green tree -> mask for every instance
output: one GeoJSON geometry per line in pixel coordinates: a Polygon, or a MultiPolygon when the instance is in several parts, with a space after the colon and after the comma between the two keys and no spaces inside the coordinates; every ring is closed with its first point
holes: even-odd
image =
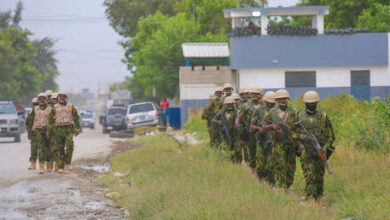
{"type": "Polygon", "coordinates": [[[36,52],[32,65],[37,69],[41,76],[40,84],[41,90],[46,90],[50,89],[53,90],[57,90],[58,87],[56,81],[54,80],[58,77],[59,73],[57,66],[57,61],[55,57],[57,52],[54,47],[56,41],[48,37],[41,39],[32,41],[33,46],[37,49],[37,54],[36,52]]]}
{"type": "Polygon", "coordinates": [[[362,14],[362,15],[359,16],[357,27],[362,28],[367,28],[375,32],[390,32],[390,5],[385,5],[377,3],[372,7],[364,10],[362,14]]]}
{"type": "MultiPolygon", "coordinates": [[[[379,3],[385,5],[390,5],[390,0],[303,0],[297,5],[302,6],[325,5],[329,5],[330,7],[329,15],[325,17],[325,21],[326,27],[331,28],[341,28],[356,27],[358,22],[359,17],[365,9],[374,7],[375,3],[379,3]]],[[[307,18],[300,22],[307,25],[309,19],[307,18]]]]}
{"type": "Polygon", "coordinates": [[[147,0],[149,1],[141,0],[105,0],[104,3],[106,7],[106,14],[109,20],[112,27],[121,35],[125,37],[129,37],[134,36],[137,32],[137,24],[139,19],[143,17],[147,17],[153,15],[157,10],[167,15],[175,15],[174,8],[177,0],[147,0]]]}

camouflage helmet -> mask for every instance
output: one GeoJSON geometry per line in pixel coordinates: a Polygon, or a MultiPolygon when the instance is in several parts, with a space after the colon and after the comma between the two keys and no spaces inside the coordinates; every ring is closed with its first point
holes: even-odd
{"type": "Polygon", "coordinates": [[[259,94],[263,94],[263,89],[259,87],[253,87],[249,89],[249,92],[252,93],[259,94]]]}
{"type": "Polygon", "coordinates": [[[288,91],[284,89],[281,89],[277,91],[275,97],[275,99],[287,98],[290,99],[290,96],[288,91]]]}
{"type": "Polygon", "coordinates": [[[232,97],[235,101],[237,99],[241,99],[241,96],[240,98],[239,94],[234,93],[233,95],[232,93],[232,97]]]}
{"type": "Polygon", "coordinates": [[[233,89],[233,85],[230,83],[225,83],[223,87],[224,90],[228,88],[229,88],[233,89]]]}
{"type": "Polygon", "coordinates": [[[61,95],[65,95],[64,96],[68,97],[68,95],[66,91],[62,90],[58,92],[57,95],[57,96],[61,95]]]}
{"type": "Polygon", "coordinates": [[[38,103],[38,99],[36,97],[32,99],[32,104],[37,103],[38,103]]]}
{"type": "Polygon", "coordinates": [[[215,94],[210,94],[209,99],[212,100],[216,99],[216,98],[215,94]]]}
{"type": "Polygon", "coordinates": [[[226,97],[224,101],[225,106],[227,104],[234,104],[235,102],[233,97],[231,96],[227,97],[226,97]]]}
{"type": "Polygon", "coordinates": [[[50,98],[54,99],[58,98],[58,93],[53,93],[52,97],[50,98]]]}
{"type": "Polygon", "coordinates": [[[215,88],[214,92],[216,93],[217,92],[223,92],[223,88],[222,87],[219,87],[215,88]]]}
{"type": "Polygon", "coordinates": [[[248,92],[248,88],[244,87],[243,87],[239,89],[239,94],[247,93],[248,92]]]}
{"type": "Polygon", "coordinates": [[[267,91],[269,92],[266,92],[263,98],[264,101],[271,103],[275,103],[275,97],[276,93],[272,91],[267,91]]]}
{"type": "Polygon", "coordinates": [[[303,98],[303,102],[306,103],[312,103],[320,101],[320,97],[318,93],[315,91],[306,91],[308,92],[304,93],[303,98]]]}
{"type": "Polygon", "coordinates": [[[42,97],[47,98],[47,95],[44,93],[39,93],[37,97],[37,98],[42,97]]]}
{"type": "Polygon", "coordinates": [[[46,96],[52,96],[53,95],[53,91],[51,90],[46,90],[45,92],[46,96]]]}

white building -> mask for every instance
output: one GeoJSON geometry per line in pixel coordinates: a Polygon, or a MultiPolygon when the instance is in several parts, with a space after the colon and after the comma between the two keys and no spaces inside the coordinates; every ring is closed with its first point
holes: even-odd
{"type": "Polygon", "coordinates": [[[224,10],[225,17],[232,19],[232,28],[243,27],[245,20],[252,19],[260,26],[258,34],[242,37],[230,36],[230,45],[231,68],[237,71],[236,84],[240,87],[250,87],[259,86],[267,90],[274,90],[282,88],[287,88],[292,96],[296,97],[307,90],[312,89],[318,91],[322,98],[330,94],[346,93],[351,94],[360,99],[368,99],[372,97],[382,97],[390,95],[390,58],[389,53],[390,37],[389,33],[358,33],[341,35],[337,34],[329,34],[324,28],[324,16],[328,14],[329,6],[311,6],[309,7],[275,8],[248,8],[230,9],[224,10]],[[312,27],[318,30],[317,35],[302,36],[269,35],[267,31],[269,16],[297,16],[301,15],[312,16],[312,27]]]}

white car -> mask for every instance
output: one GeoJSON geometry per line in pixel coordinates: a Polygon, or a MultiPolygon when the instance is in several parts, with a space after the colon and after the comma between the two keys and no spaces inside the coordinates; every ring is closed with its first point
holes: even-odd
{"type": "Polygon", "coordinates": [[[127,128],[129,129],[142,126],[157,126],[159,123],[159,114],[158,110],[155,105],[151,102],[143,102],[141,103],[137,103],[129,105],[126,118],[127,128]]]}

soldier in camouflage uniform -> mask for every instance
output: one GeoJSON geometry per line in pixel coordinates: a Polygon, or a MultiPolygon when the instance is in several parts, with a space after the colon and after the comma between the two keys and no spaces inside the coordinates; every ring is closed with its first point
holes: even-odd
{"type": "Polygon", "coordinates": [[[46,90],[45,93],[47,97],[47,101],[49,105],[53,106],[52,100],[51,100],[53,93],[53,91],[51,90],[46,90]]]}
{"type": "Polygon", "coordinates": [[[270,175],[270,183],[286,189],[286,190],[292,185],[296,168],[297,137],[295,128],[298,116],[296,109],[288,105],[288,100],[290,99],[289,92],[283,89],[276,92],[275,98],[277,105],[268,112],[264,120],[262,128],[262,133],[267,133],[271,130],[271,141],[270,139],[271,153],[269,159],[267,162],[266,169],[271,172],[270,175]]]}
{"type": "Polygon", "coordinates": [[[79,117],[77,110],[74,105],[67,102],[67,93],[64,91],[60,91],[58,94],[58,101],[59,103],[55,105],[51,112],[49,116],[49,122],[47,136],[48,138],[52,137],[55,139],[55,143],[57,147],[56,156],[56,160],[59,168],[57,172],[62,173],[66,163],[66,170],[72,170],[71,163],[74,145],[73,140],[73,135],[77,136],[80,132],[80,128],[79,117]]]}
{"type": "MultiPolygon", "coordinates": [[[[55,143],[55,139],[54,138],[50,138],[49,143],[50,147],[49,156],[49,162],[46,167],[47,172],[51,172],[53,167],[55,167],[55,171],[58,171],[58,163],[56,163],[56,149],[57,147],[55,143]],[[56,164],[55,165],[55,166],[52,165],[56,164]]],[[[51,97],[51,104],[54,108],[54,105],[58,103],[58,93],[53,93],[51,97]]]]}
{"type": "Polygon", "coordinates": [[[38,172],[42,175],[45,171],[45,162],[48,162],[49,142],[46,136],[48,122],[48,118],[50,111],[51,113],[52,107],[47,104],[47,97],[45,93],[40,93],[38,96],[39,105],[34,107],[34,111],[32,111],[30,118],[32,125],[31,129],[32,131],[32,135],[34,138],[34,146],[38,149],[39,167],[40,171],[38,172]]]}
{"type": "Polygon", "coordinates": [[[32,126],[33,122],[31,119],[32,112],[34,111],[35,106],[38,106],[39,104],[38,100],[37,98],[33,98],[32,101],[32,110],[28,115],[26,119],[26,126],[27,130],[28,138],[30,141],[30,156],[29,160],[30,162],[30,166],[27,168],[30,170],[35,170],[36,168],[36,163],[38,152],[37,146],[35,143],[35,139],[33,135],[32,134],[32,126]]]}
{"type": "Polygon", "coordinates": [[[231,96],[233,91],[233,85],[230,83],[225,83],[223,87],[223,92],[222,103],[224,103],[224,99],[227,97],[231,96]]]}
{"type": "MultiPolygon", "coordinates": [[[[216,97],[214,101],[213,100],[214,105],[212,106],[214,106],[210,114],[211,114],[210,117],[213,118],[214,118],[217,113],[223,108],[222,99],[223,92],[223,88],[219,87],[217,88],[216,88],[214,93],[216,97]]],[[[222,138],[220,132],[220,127],[215,124],[216,123],[211,123],[210,127],[211,129],[210,144],[213,147],[217,147],[221,144],[222,140],[222,138]]]]}
{"type": "Polygon", "coordinates": [[[239,132],[240,136],[239,144],[243,150],[244,158],[245,162],[249,164],[250,167],[254,169],[256,167],[255,162],[256,164],[256,137],[250,131],[250,125],[254,111],[259,108],[263,105],[261,101],[263,93],[263,89],[258,87],[249,89],[249,93],[251,94],[251,98],[246,104],[242,105],[241,109],[239,110],[239,114],[236,121],[236,128],[239,132]]]}
{"type": "Polygon", "coordinates": [[[210,146],[213,138],[212,127],[211,129],[212,125],[211,120],[213,119],[214,115],[215,101],[216,97],[214,93],[212,94],[210,94],[209,100],[210,100],[208,105],[205,106],[202,113],[201,118],[207,122],[207,127],[210,139],[210,146]]]}
{"type": "Polygon", "coordinates": [[[235,109],[237,110],[240,105],[241,101],[241,97],[237,94],[235,93],[230,96],[234,99],[235,103],[235,109]]]}
{"type": "MultiPolygon", "coordinates": [[[[320,145],[322,146],[324,154],[329,158],[334,149],[333,144],[335,138],[331,123],[326,114],[317,109],[317,105],[320,100],[318,93],[314,91],[309,91],[304,94],[303,98],[306,108],[306,110],[299,115],[299,120],[306,129],[316,137],[320,145]]],[[[323,194],[325,166],[324,161],[322,161],[315,148],[311,137],[306,133],[302,127],[298,127],[299,131],[299,139],[302,144],[301,163],[303,172],[306,182],[305,192],[307,198],[313,198],[317,201],[323,194]]]]}
{"type": "Polygon", "coordinates": [[[265,117],[270,110],[274,107],[275,103],[275,98],[276,92],[270,91],[264,94],[263,100],[266,104],[261,107],[256,109],[252,115],[251,128],[252,132],[254,132],[256,136],[256,172],[259,178],[264,180],[270,181],[271,177],[267,174],[271,173],[266,169],[266,164],[271,152],[271,148],[268,142],[266,144],[266,140],[268,135],[262,133],[262,125],[265,117]]]}
{"type": "Polygon", "coordinates": [[[226,97],[224,101],[224,108],[219,111],[215,116],[213,120],[213,123],[217,124],[221,129],[222,140],[222,145],[227,147],[227,149],[231,154],[231,160],[234,162],[240,163],[242,160],[241,153],[241,149],[236,146],[235,142],[237,134],[237,133],[234,127],[235,122],[237,114],[237,112],[234,107],[235,103],[233,98],[231,97],[226,97]],[[224,130],[224,126],[226,126],[227,130],[227,131],[224,130]]]}

